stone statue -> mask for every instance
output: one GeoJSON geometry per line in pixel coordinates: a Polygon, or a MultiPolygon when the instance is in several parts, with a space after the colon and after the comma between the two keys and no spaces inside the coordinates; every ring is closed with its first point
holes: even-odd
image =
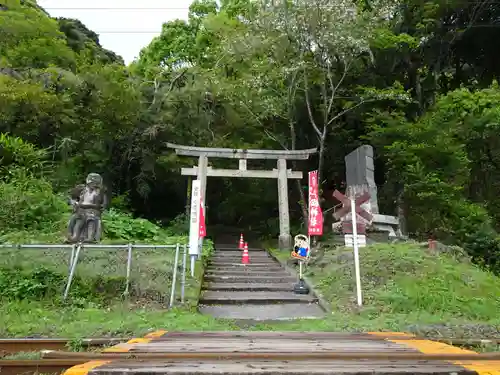
{"type": "Polygon", "coordinates": [[[91,173],[87,176],[85,184],[80,184],[72,189],[69,201],[73,208],[73,213],[68,223],[68,234],[67,241],[71,243],[84,242],[100,242],[102,228],[101,223],[101,214],[107,205],[107,198],[103,184],[103,180],[100,174],[95,173],[91,173]]]}

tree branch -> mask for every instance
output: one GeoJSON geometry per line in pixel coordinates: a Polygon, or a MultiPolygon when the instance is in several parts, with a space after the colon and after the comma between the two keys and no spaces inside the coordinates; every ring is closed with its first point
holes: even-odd
{"type": "MultiPolygon", "coordinates": [[[[328,66],[328,72],[332,89],[332,92],[330,101],[328,109],[328,114],[330,114],[332,109],[335,98],[336,93],[339,88],[347,75],[352,60],[346,64],[344,64],[344,71],[341,77],[335,86],[334,88],[333,85],[333,81],[331,78],[331,72],[329,64],[328,66]]],[[[330,123],[329,121],[328,124],[330,123]]]]}
{"type": "Polygon", "coordinates": [[[329,125],[336,120],[345,114],[366,103],[376,101],[373,99],[369,100],[363,100],[352,107],[349,108],[339,113],[328,121],[327,125],[329,125]]]}
{"type": "Polygon", "coordinates": [[[288,151],[288,149],[285,144],[281,141],[272,133],[266,129],[264,129],[264,133],[270,138],[279,144],[283,149],[288,151]]]}
{"type": "Polygon", "coordinates": [[[320,138],[322,134],[315,122],[312,111],[311,106],[309,92],[309,88],[307,74],[306,70],[304,68],[304,87],[305,91],[306,105],[308,112],[309,118],[314,130],[320,138]]]}

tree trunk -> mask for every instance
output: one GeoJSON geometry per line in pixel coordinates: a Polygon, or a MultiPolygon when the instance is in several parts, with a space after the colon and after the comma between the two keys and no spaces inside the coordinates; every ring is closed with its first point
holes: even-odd
{"type": "MultiPolygon", "coordinates": [[[[301,180],[295,180],[297,189],[300,197],[299,205],[300,205],[304,222],[307,223],[308,217],[308,211],[305,194],[302,188],[301,180]]],[[[291,119],[289,125],[290,126],[291,140],[291,149],[294,150],[296,149],[296,136],[294,123],[291,119]]],[[[292,161],[292,168],[297,169],[296,161],[292,161]]]]}
{"type": "Polygon", "coordinates": [[[321,189],[322,183],[322,171],[324,162],[325,144],[327,130],[326,132],[326,125],[323,130],[323,133],[319,140],[319,145],[318,166],[318,176],[317,174],[318,182],[318,186],[319,190],[318,194],[321,195],[322,191],[321,189]]]}

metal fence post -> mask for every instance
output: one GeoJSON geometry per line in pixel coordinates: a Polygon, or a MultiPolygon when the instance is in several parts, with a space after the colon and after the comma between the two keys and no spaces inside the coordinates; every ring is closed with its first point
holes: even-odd
{"type": "Polygon", "coordinates": [[[173,273],[171,291],[170,301],[169,308],[173,307],[175,295],[176,283],[177,271],[180,245],[178,242],[176,245],[176,249],[175,256],[173,273]]]}
{"type": "Polygon", "coordinates": [[[128,297],[129,295],[130,277],[131,273],[132,253],[133,246],[130,242],[128,245],[127,268],[126,271],[126,287],[124,293],[124,295],[128,297]]]}
{"type": "Polygon", "coordinates": [[[71,250],[69,262],[69,266],[68,273],[72,272],[71,271],[74,259],[76,247],[76,244],[73,244],[71,248],[71,250]]]}
{"type": "Polygon", "coordinates": [[[181,303],[184,304],[185,298],[185,291],[186,277],[186,273],[187,263],[186,265],[187,259],[187,246],[188,245],[184,244],[183,249],[183,258],[182,267],[181,286],[181,303]]]}
{"type": "Polygon", "coordinates": [[[76,253],[73,260],[67,282],[63,297],[64,302],[67,298],[70,288],[74,275],[79,256],[82,247],[83,247],[82,243],[77,245],[76,253]]]}

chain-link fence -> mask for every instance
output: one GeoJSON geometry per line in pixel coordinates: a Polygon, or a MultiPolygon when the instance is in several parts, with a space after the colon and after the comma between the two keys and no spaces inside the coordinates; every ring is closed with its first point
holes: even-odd
{"type": "Polygon", "coordinates": [[[0,245],[0,273],[4,273],[2,279],[16,278],[20,291],[12,290],[11,293],[46,295],[54,294],[61,295],[65,301],[69,297],[76,297],[98,296],[102,299],[127,298],[138,303],[151,302],[172,306],[177,299],[184,303],[186,268],[186,245],[160,245],[126,244],[121,245],[87,244],[64,245],[46,244],[30,244],[28,245],[0,245]]]}

